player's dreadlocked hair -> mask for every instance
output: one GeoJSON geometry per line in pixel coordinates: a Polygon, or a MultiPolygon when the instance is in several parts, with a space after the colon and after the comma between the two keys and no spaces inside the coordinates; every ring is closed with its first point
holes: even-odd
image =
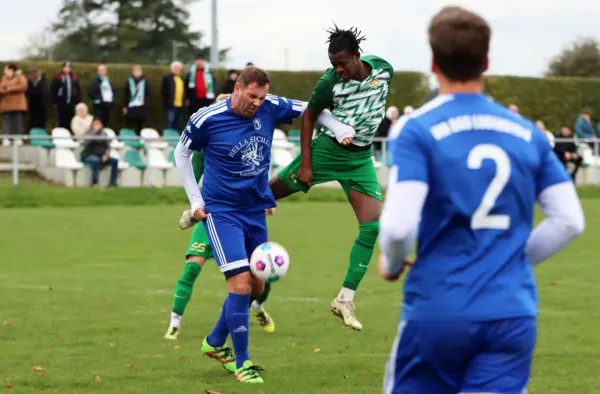
{"type": "Polygon", "coordinates": [[[338,53],[344,50],[348,50],[352,55],[357,54],[362,51],[359,44],[367,39],[355,26],[347,30],[339,29],[334,22],[334,27],[327,30],[330,35],[326,42],[330,44],[328,50],[331,53],[338,53]]]}

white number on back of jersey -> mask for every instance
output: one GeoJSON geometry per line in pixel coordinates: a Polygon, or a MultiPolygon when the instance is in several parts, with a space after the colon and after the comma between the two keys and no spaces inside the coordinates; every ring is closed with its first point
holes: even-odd
{"type": "Polygon", "coordinates": [[[471,228],[476,229],[490,229],[505,230],[510,227],[510,217],[507,215],[491,215],[489,214],[507,183],[510,177],[511,171],[511,167],[510,160],[506,152],[498,146],[489,144],[482,144],[474,147],[470,152],[468,158],[468,168],[475,170],[481,169],[484,160],[489,159],[493,161],[496,168],[496,173],[484,194],[482,201],[474,213],[471,220],[471,228]]]}

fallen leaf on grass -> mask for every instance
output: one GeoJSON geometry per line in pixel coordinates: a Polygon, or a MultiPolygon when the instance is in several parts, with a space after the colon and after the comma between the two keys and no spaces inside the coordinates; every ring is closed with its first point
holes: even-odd
{"type": "Polygon", "coordinates": [[[136,369],[137,367],[135,365],[125,364],[125,366],[129,368],[136,369]]]}
{"type": "Polygon", "coordinates": [[[369,375],[368,371],[366,374],[365,372],[363,376],[365,377],[368,377],[369,375]]]}
{"type": "Polygon", "coordinates": [[[184,358],[182,357],[177,357],[176,360],[179,361],[184,361],[184,358]]]}
{"type": "Polygon", "coordinates": [[[181,349],[181,346],[180,345],[176,345],[175,344],[174,349],[178,349],[176,350],[181,349]]]}
{"type": "Polygon", "coordinates": [[[110,347],[114,347],[115,346],[115,342],[111,342],[109,345],[110,347]]]}
{"type": "Polygon", "coordinates": [[[43,371],[43,368],[40,366],[34,366],[32,369],[33,372],[39,372],[43,371]]]}
{"type": "Polygon", "coordinates": [[[317,353],[321,352],[321,349],[320,348],[316,348],[313,350],[316,354],[317,353]]]}
{"type": "Polygon", "coordinates": [[[13,325],[13,321],[9,320],[6,320],[2,323],[6,326],[11,326],[13,325]]]}
{"type": "Polygon", "coordinates": [[[551,282],[551,284],[550,282],[551,286],[556,286],[559,284],[556,282],[551,282]]]}
{"type": "Polygon", "coordinates": [[[309,311],[310,313],[314,313],[316,311],[312,308],[310,308],[309,311]]]}
{"type": "Polygon", "coordinates": [[[8,389],[12,389],[13,386],[9,384],[7,384],[6,386],[5,384],[5,389],[10,390],[8,389]]]}
{"type": "Polygon", "coordinates": [[[296,342],[292,342],[291,346],[294,347],[296,347],[296,342]]]}
{"type": "Polygon", "coordinates": [[[102,380],[100,376],[95,376],[94,380],[96,381],[94,382],[100,382],[102,380]]]}
{"type": "Polygon", "coordinates": [[[63,339],[62,336],[58,335],[57,334],[57,338],[56,336],[57,340],[62,340],[63,339]]]}
{"type": "Polygon", "coordinates": [[[210,390],[205,390],[205,394],[221,394],[221,393],[216,391],[210,390]]]}

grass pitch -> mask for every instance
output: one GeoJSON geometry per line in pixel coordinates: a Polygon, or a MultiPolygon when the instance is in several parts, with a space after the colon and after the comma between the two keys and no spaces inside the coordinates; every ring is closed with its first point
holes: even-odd
{"type": "MultiPolygon", "coordinates": [[[[179,339],[173,342],[162,339],[168,325],[172,291],[183,266],[189,233],[177,229],[177,218],[184,206],[106,206],[71,208],[0,209],[0,391],[74,393],[90,392],[115,393],[201,393],[208,389],[225,394],[248,393],[294,394],[298,393],[349,394],[380,393],[384,367],[395,334],[401,299],[401,286],[382,282],[376,274],[375,260],[357,295],[357,313],[365,331],[356,333],[340,325],[328,312],[328,305],[339,290],[345,271],[348,252],[358,229],[350,207],[344,203],[300,202],[282,203],[276,215],[269,219],[271,239],[287,246],[291,257],[289,276],[275,285],[266,308],[276,321],[276,333],[266,334],[252,321],[250,353],[256,363],[266,368],[264,386],[240,385],[215,362],[199,355],[200,343],[217,318],[225,290],[223,278],[212,261],[208,263],[196,283],[195,291],[184,317],[179,339]]],[[[600,394],[600,277],[598,265],[598,235],[600,231],[600,200],[584,200],[587,220],[586,233],[565,251],[536,269],[541,303],[538,344],[530,393],[600,394]]]]}

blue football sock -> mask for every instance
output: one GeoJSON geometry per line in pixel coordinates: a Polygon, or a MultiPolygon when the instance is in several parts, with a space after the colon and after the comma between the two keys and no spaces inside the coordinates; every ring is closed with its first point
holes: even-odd
{"type": "Polygon", "coordinates": [[[249,304],[250,294],[244,295],[229,293],[227,300],[227,305],[225,317],[232,339],[236,360],[236,368],[240,368],[246,360],[250,359],[248,350],[249,336],[249,304]]]}
{"type": "Polygon", "coordinates": [[[228,299],[230,297],[226,297],[223,305],[221,313],[217,322],[210,334],[207,336],[207,341],[210,346],[216,347],[220,347],[224,345],[228,336],[229,332],[226,320],[226,314],[228,299]]]}

